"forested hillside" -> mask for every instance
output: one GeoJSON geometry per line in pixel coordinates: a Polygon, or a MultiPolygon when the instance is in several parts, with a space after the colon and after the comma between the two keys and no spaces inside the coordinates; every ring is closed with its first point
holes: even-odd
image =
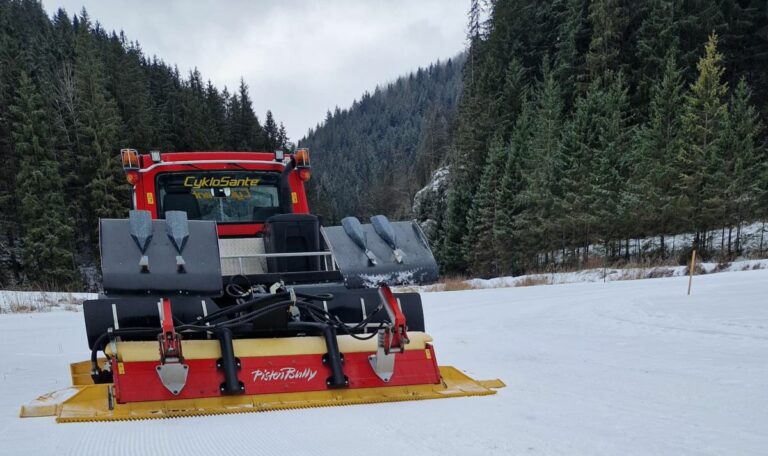
{"type": "Polygon", "coordinates": [[[96,262],[97,221],[99,217],[126,217],[129,204],[128,186],[118,160],[119,148],[129,146],[145,151],[154,147],[165,151],[227,149],[239,150],[274,149],[286,146],[286,133],[269,112],[260,124],[244,82],[232,93],[216,88],[196,71],[181,76],[178,69],[155,57],[145,56],[137,42],[130,41],[122,34],[108,33],[83,12],[73,17],[60,10],[50,19],[39,2],[31,0],[0,0],[0,201],[0,287],[37,286],[82,288],[91,284],[96,262]]]}
{"type": "Polygon", "coordinates": [[[335,222],[348,215],[364,217],[380,213],[397,218],[410,217],[412,200],[415,193],[426,184],[435,168],[447,160],[453,140],[456,106],[461,88],[462,69],[465,58],[463,53],[457,57],[422,68],[383,87],[377,87],[373,93],[366,93],[349,108],[329,111],[324,121],[298,143],[311,149],[314,169],[309,192],[311,207],[329,222],[335,222]]]}
{"type": "MultiPolygon", "coordinates": [[[[499,0],[485,3],[474,0],[469,11],[469,48],[456,127],[455,152],[452,156],[447,209],[437,249],[445,271],[487,276],[584,263],[591,245],[604,244],[610,253],[608,260],[630,259],[630,239],[657,235],[662,246],[665,234],[697,232],[695,244],[701,254],[726,258],[739,253],[740,227],[744,222],[765,219],[768,207],[764,118],[768,112],[768,11],[765,0],[499,0]],[[713,229],[726,231],[722,245],[713,245],[703,233],[713,229]]],[[[644,258],[664,255],[661,249],[644,253],[644,258]]]]}

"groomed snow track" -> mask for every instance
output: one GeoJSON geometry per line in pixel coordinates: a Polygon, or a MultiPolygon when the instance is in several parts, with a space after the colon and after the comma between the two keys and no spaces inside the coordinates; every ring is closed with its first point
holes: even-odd
{"type": "Polygon", "coordinates": [[[501,378],[508,386],[492,396],[287,411],[130,422],[55,424],[53,418],[18,419],[19,406],[40,394],[69,386],[68,363],[87,357],[82,313],[60,312],[0,315],[0,453],[11,455],[104,455],[169,454],[190,455],[388,454],[426,455],[473,454],[621,455],[760,455],[768,446],[768,270],[695,276],[692,296],[686,297],[686,277],[423,294],[426,320],[442,363],[459,366],[476,378],[501,378]]]}

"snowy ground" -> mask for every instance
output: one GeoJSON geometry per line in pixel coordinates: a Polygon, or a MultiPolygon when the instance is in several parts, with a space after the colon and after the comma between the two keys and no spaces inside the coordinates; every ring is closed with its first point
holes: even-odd
{"type": "Polygon", "coordinates": [[[635,455],[766,455],[768,439],[768,270],[720,273],[695,277],[692,296],[686,297],[686,277],[465,291],[424,294],[427,328],[434,338],[440,363],[454,365],[479,378],[502,378],[508,385],[495,396],[337,408],[120,423],[55,424],[52,418],[18,420],[18,406],[40,394],[68,385],[67,363],[88,357],[81,313],[66,311],[0,315],[0,454],[70,455],[89,454],[128,455],[149,454],[200,455],[291,454],[376,454],[437,455],[458,454],[635,455]]]}

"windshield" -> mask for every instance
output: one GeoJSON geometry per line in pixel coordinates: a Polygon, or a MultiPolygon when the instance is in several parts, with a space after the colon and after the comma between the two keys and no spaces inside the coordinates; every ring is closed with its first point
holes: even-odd
{"type": "Polygon", "coordinates": [[[158,216],[163,219],[166,211],[177,210],[185,211],[190,220],[212,220],[222,223],[244,223],[263,222],[269,217],[280,213],[279,186],[280,173],[274,172],[233,171],[197,171],[191,172],[163,173],[157,176],[158,216]]]}

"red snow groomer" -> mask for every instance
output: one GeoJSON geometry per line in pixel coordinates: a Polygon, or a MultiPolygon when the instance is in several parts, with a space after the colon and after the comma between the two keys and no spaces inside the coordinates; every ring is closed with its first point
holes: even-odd
{"type": "Polygon", "coordinates": [[[426,334],[420,296],[416,293],[394,293],[389,286],[435,282],[438,269],[423,232],[415,222],[389,222],[385,216],[374,216],[366,225],[353,217],[343,218],[341,226],[325,227],[309,210],[303,184],[310,178],[309,151],[301,148],[294,154],[251,152],[140,153],[130,148],[120,152],[128,180],[133,186],[133,208],[128,219],[101,219],[100,232],[103,292],[98,299],[86,301],[83,308],[91,360],[71,365],[73,387],[46,395],[21,410],[21,416],[56,416],[59,422],[157,418],[493,394],[503,382],[473,380],[452,367],[438,367],[431,337],[426,334]]]}

